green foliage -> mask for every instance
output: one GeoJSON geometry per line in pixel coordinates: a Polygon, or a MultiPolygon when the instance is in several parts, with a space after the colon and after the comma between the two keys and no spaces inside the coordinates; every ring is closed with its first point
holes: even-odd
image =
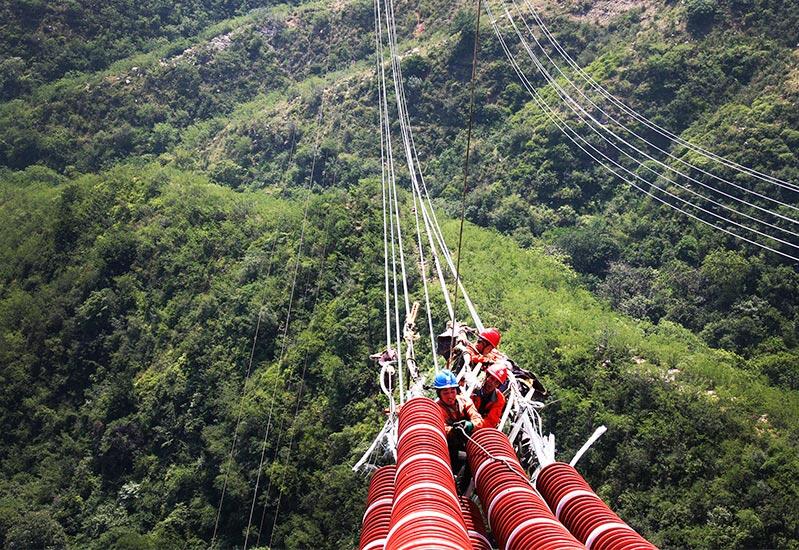
{"type": "Polygon", "coordinates": [[[234,188],[238,188],[246,181],[247,173],[245,169],[234,161],[228,159],[224,159],[216,164],[211,166],[209,171],[213,180],[219,184],[234,188]]]}
{"type": "MultiPolygon", "coordinates": [[[[116,0],[104,3],[101,9],[71,1],[46,2],[28,1],[3,4],[0,14],[9,27],[0,40],[0,50],[3,60],[12,55],[25,60],[28,71],[26,78],[39,82],[50,81],[71,73],[104,69],[114,61],[131,55],[136,52],[153,50],[168,40],[191,37],[215,22],[264,4],[260,2],[246,2],[242,3],[182,1],[168,4],[158,0],[149,0],[134,3],[116,0]]],[[[28,90],[16,88],[5,88],[0,98],[5,99],[18,96],[28,90]]]]}
{"type": "Polygon", "coordinates": [[[757,358],[750,363],[754,371],[764,374],[773,384],[784,387],[791,390],[799,390],[799,357],[794,353],[783,352],[775,354],[764,355],[757,358]]]}
{"type": "Polygon", "coordinates": [[[707,255],[703,262],[700,272],[704,277],[712,290],[709,295],[720,307],[727,307],[733,302],[735,298],[741,295],[745,288],[746,282],[749,277],[750,265],[746,258],[736,252],[720,250],[707,255]]]}
{"type": "MultiPolygon", "coordinates": [[[[312,200],[292,322],[310,331],[291,335],[293,351],[280,363],[278,325],[288,306],[287,286],[293,270],[284,269],[298,251],[301,205],[259,195],[237,196],[195,176],[146,165],[131,165],[97,176],[85,176],[56,188],[38,179],[37,169],[15,176],[18,183],[3,182],[3,291],[0,297],[0,333],[3,339],[2,425],[6,436],[1,465],[8,473],[34,460],[43,492],[52,492],[63,505],[55,525],[67,524],[70,544],[82,545],[98,539],[99,547],[171,547],[185,543],[201,548],[213,526],[219,487],[213,481],[225,463],[239,408],[239,399],[259,307],[263,307],[252,385],[261,388],[242,403],[247,411],[239,436],[241,444],[229,485],[223,531],[231,544],[239,540],[238,509],[248,506],[257,464],[264,425],[289,425],[304,364],[308,368],[302,402],[305,428],[297,425],[293,450],[308,467],[285,473],[274,457],[266,463],[270,484],[285,490],[282,510],[288,524],[317,510],[317,502],[300,500],[296,494],[310,494],[314,476],[353,457],[365,434],[344,439],[334,437],[371,410],[374,382],[368,370],[347,378],[336,375],[344,364],[357,364],[378,344],[380,314],[362,311],[362,288],[379,289],[380,269],[377,220],[364,216],[379,192],[372,183],[354,196],[336,192],[312,200]],[[371,318],[360,332],[366,339],[355,347],[346,337],[318,363],[316,359],[326,346],[313,334],[344,334],[371,318]],[[37,205],[20,225],[13,214],[29,200],[37,205]],[[33,276],[27,267],[34,260],[53,269],[33,276]],[[330,218],[326,210],[351,211],[352,217],[330,218]],[[348,415],[335,414],[347,404],[360,406],[348,415]],[[27,355],[20,330],[37,356],[27,355]],[[61,229],[69,224],[75,230],[65,237],[61,229]],[[38,388],[35,383],[44,371],[48,375],[38,388]],[[325,306],[336,294],[330,313],[325,306]],[[353,266],[374,266],[367,272],[353,266]]],[[[319,532],[340,544],[352,545],[362,501],[360,478],[343,470],[329,483],[332,488],[347,480],[350,496],[345,505],[337,492],[330,493],[346,515],[326,524],[319,517],[319,532]]],[[[64,534],[3,529],[15,541],[42,535],[64,543],[64,534]]],[[[286,456],[289,442],[270,438],[268,457],[286,456]]],[[[8,526],[20,524],[12,513],[8,526]]]]}
{"type": "MultiPolygon", "coordinates": [[[[292,2],[249,12],[254,3],[111,3],[96,12],[74,3],[26,1],[0,7],[9,31],[0,41],[0,338],[0,540],[22,547],[206,548],[214,528],[219,496],[226,478],[219,546],[240,546],[253,496],[275,548],[354,547],[363,507],[365,481],[349,469],[379,427],[381,403],[367,356],[379,348],[383,335],[378,117],[373,76],[372,5],[368,2],[292,2]],[[252,495],[266,426],[270,426],[259,495],[252,495]],[[284,323],[297,253],[297,284],[289,327],[284,323]],[[304,220],[306,184],[313,190],[304,220]]],[[[795,508],[799,277],[795,267],[688,222],[634,194],[580,153],[532,103],[506,64],[498,41],[482,28],[466,218],[501,234],[467,225],[463,276],[487,323],[501,326],[506,349],[523,366],[538,372],[556,396],[544,416],[566,459],[600,423],[611,428],[582,463],[589,480],[623,517],[663,548],[789,548],[797,546],[795,508]]],[[[794,56],[799,18],[795,3],[772,0],[690,0],[666,4],[654,22],[630,13],[603,27],[580,18],[588,2],[552,22],[557,37],[596,79],[656,122],[740,163],[793,182],[799,178],[799,121],[794,56]]],[[[445,0],[427,0],[397,14],[407,92],[421,160],[440,215],[459,215],[475,19],[473,10],[445,0]]],[[[433,298],[438,320],[445,316],[441,296],[433,298]]],[[[690,153],[674,149],[672,153],[705,167],[690,153]]],[[[784,203],[796,200],[788,191],[772,191],[784,203]]],[[[418,276],[412,276],[411,292],[421,298],[418,276]]],[[[408,175],[397,162],[399,184],[407,185],[408,175]]],[[[448,222],[449,243],[455,242],[457,224],[448,222]]],[[[533,79],[545,98],[555,93],[533,79]]]]}
{"type": "Polygon", "coordinates": [[[712,22],[717,12],[717,4],[716,0],[684,0],[688,27],[697,30],[702,29],[712,22]]]}
{"type": "MultiPolygon", "coordinates": [[[[241,510],[249,509],[265,425],[291,427],[292,438],[268,437],[262,483],[272,484],[265,525],[271,525],[279,489],[284,492],[274,538],[278,547],[304,548],[311,535],[326,549],[354,545],[364,498],[364,481],[349,469],[380,423],[375,378],[364,359],[381,341],[382,252],[378,181],[364,181],[345,192],[333,190],[311,198],[285,359],[280,324],[288,305],[287,291],[297,250],[303,208],[299,199],[279,200],[262,193],[234,193],[190,174],[141,163],[52,186],[50,173],[29,169],[3,184],[3,280],[0,325],[5,343],[2,423],[7,443],[1,460],[12,495],[33,488],[45,497],[31,508],[52,518],[45,536],[74,545],[105,547],[202,547],[209,539],[239,408],[243,414],[220,526],[223,545],[242,543],[241,510]],[[258,310],[261,316],[249,392],[239,406],[258,310]],[[66,216],[79,229],[60,247],[55,245],[66,216]],[[25,204],[35,205],[21,224],[13,215],[25,204]],[[51,269],[31,271],[34,260],[51,269]],[[31,478],[18,478],[34,464],[31,478]]],[[[735,469],[740,452],[713,453],[720,446],[763,445],[767,453],[795,433],[799,407],[794,394],[768,388],[757,372],[789,387],[789,357],[750,363],[743,372],[734,356],[708,350],[689,331],[667,322],[637,325],[610,311],[577,285],[578,276],[541,251],[522,251],[508,238],[467,225],[463,253],[465,281],[490,322],[504,330],[507,351],[523,366],[536,370],[560,400],[546,411],[566,455],[578,447],[593,424],[606,423],[612,430],[592,456],[586,473],[635,526],[660,543],[708,547],[715,536],[739,545],[771,545],[787,530],[773,513],[787,497],[784,486],[774,486],[775,508],[762,509],[735,476],[771,482],[757,460],[735,469]],[[696,523],[680,532],[668,527],[671,505],[697,508],[696,523]],[[651,518],[627,502],[632,493],[659,506],[651,518]],[[723,490],[706,495],[701,488],[710,479],[723,479],[723,490]],[[721,532],[700,530],[712,518],[721,532]],[[764,421],[762,435],[751,424],[764,421]]],[[[20,524],[14,508],[0,508],[3,525],[20,524]]],[[[790,471],[785,455],[773,454],[774,472],[790,471]]],[[[450,239],[457,233],[457,222],[444,226],[450,239]]],[[[654,286],[651,270],[638,273],[654,286]]]]}
{"type": "Polygon", "coordinates": [[[554,242],[570,256],[576,270],[593,275],[604,275],[607,271],[611,262],[617,258],[619,253],[619,247],[612,235],[598,222],[593,222],[581,227],[572,228],[557,231],[554,242]]]}
{"type": "Polygon", "coordinates": [[[21,516],[7,532],[5,538],[5,547],[11,550],[20,550],[34,548],[40,548],[44,550],[61,550],[67,548],[67,540],[63,529],[60,524],[45,512],[33,512],[21,516]]]}

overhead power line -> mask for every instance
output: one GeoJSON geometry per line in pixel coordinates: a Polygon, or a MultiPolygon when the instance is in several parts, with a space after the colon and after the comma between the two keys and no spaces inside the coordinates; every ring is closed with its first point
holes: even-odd
{"type": "MultiPolygon", "coordinates": [[[[731,230],[731,226],[791,248],[799,249],[799,244],[783,239],[727,217],[675,194],[623,166],[581,136],[539,93],[526,76],[506,41],[490,6],[486,2],[486,9],[491,19],[492,27],[515,71],[538,105],[570,140],[593,159],[629,184],[672,208],[721,231],[750,243],[788,258],[795,259],[792,255],[731,230]],[[698,211],[703,215],[687,212],[671,200],[698,211]],[[630,178],[640,181],[653,190],[649,191],[633,183],[630,178]],[[717,219],[715,223],[702,217],[707,216],[717,219]],[[669,200],[662,198],[660,193],[666,196],[669,200]],[[622,177],[619,171],[628,175],[622,177]]],[[[527,42],[516,24],[506,4],[502,2],[506,17],[522,47],[534,63],[538,71],[557,94],[559,99],[591,130],[610,146],[645,170],[693,195],[722,209],[793,236],[795,233],[737,210],[684,186],[656,171],[631,153],[643,154],[649,160],[658,161],[618,135],[599,121],[566,91],[549,72],[527,42]],[[632,153],[627,150],[619,144],[629,147],[632,153]]]]}
{"type": "MultiPolygon", "coordinates": [[[[709,202],[733,213],[795,236],[799,235],[749,215],[703,195],[654,170],[643,161],[632,155],[615,141],[622,143],[638,154],[667,168],[669,167],[622,138],[584,109],[574,98],[570,96],[544,66],[527,43],[506,7],[506,14],[523,47],[533,61],[539,71],[568,107],[586,126],[614,149],[647,171],[698,198],[709,202]]],[[[799,249],[799,245],[789,242],[757,229],[718,214],[706,208],[667,191],[662,187],[643,179],[648,183],[667,193],[682,203],[693,207],[711,216],[763,237],[785,245],[799,249]]],[[[635,177],[640,178],[636,173],[635,177]]]]}
{"type": "MultiPolygon", "coordinates": [[[[742,165],[714,153],[675,134],[652,121],[642,114],[628,106],[603,87],[574,60],[567,51],[555,38],[530,0],[523,0],[529,11],[542,31],[556,50],[576,72],[583,79],[597,92],[628,115],[663,137],[688,149],[703,157],[716,162],[736,171],[794,192],[799,192],[799,185],[781,179],[776,177],[742,165]]],[[[699,167],[686,163],[709,176],[716,178],[729,184],[733,184],[713,173],[705,172],[699,167]]]]}
{"type": "Polygon", "coordinates": [[[506,41],[490,6],[486,3],[486,9],[490,19],[492,27],[512,67],[538,106],[561,131],[571,141],[587,155],[602,166],[634,188],[661,203],[693,219],[731,236],[795,261],[799,261],[797,257],[739,234],[731,230],[708,221],[693,213],[685,210],[660,196],[642,187],[621,172],[626,173],[634,179],[638,179],[648,186],[669,196],[684,202],[688,202],[670,193],[631,171],[609,157],[584,138],[570,126],[554,108],[550,106],[528,79],[515,58],[506,41]]]}
{"type": "MultiPolygon", "coordinates": [[[[676,162],[744,192],[756,196],[761,199],[799,212],[799,207],[787,203],[737,184],[692,164],[676,156],[629,128],[616,117],[604,109],[590,98],[560,67],[552,58],[543,46],[523,16],[519,14],[519,18],[523,23],[529,34],[549,62],[575,91],[603,116],[612,121],[624,131],[648,146],[656,150],[676,162]]],[[[611,131],[609,127],[599,121],[582,107],[580,103],[571,98],[563,88],[558,85],[556,79],[547,73],[547,79],[560,89],[567,96],[569,101],[573,103],[595,123],[603,129],[607,131],[620,141],[663,168],[700,186],[730,199],[793,224],[799,224],[799,220],[749,202],[699,180],[650,155],[643,150],[628,142],[611,131]]],[[[520,32],[505,4],[506,14],[518,35],[523,46],[538,65],[540,61],[520,32]]],[[[799,234],[743,213],[740,214],[753,220],[781,231],[797,236],[799,234]]],[[[516,0],[511,0],[518,13],[519,9],[516,0]]],[[[714,203],[729,210],[730,208],[718,202],[714,203]]],[[[695,192],[689,189],[691,193],[695,192]]]]}

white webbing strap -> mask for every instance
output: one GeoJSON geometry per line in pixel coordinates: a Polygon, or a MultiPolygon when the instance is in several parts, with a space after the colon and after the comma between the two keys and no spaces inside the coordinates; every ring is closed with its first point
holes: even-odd
{"type": "Polygon", "coordinates": [[[380,432],[375,438],[369,448],[352,469],[357,473],[365,463],[370,459],[372,454],[380,443],[385,439],[387,440],[389,447],[396,456],[396,447],[392,445],[391,435],[394,425],[393,418],[389,417],[380,432]]]}
{"type": "Polygon", "coordinates": [[[597,495],[591,491],[581,489],[579,490],[574,490],[570,492],[565,494],[558,502],[556,506],[555,514],[558,519],[560,519],[560,515],[565,505],[571,500],[579,496],[589,496],[601,501],[597,495]]]}
{"type": "Polygon", "coordinates": [[[543,518],[532,518],[521,523],[512,531],[507,540],[503,548],[510,548],[515,537],[524,529],[533,525],[542,524],[544,523],[556,525],[565,530],[565,528],[556,520],[549,518],[541,517],[543,518]]]}
{"type": "Polygon", "coordinates": [[[584,444],[578,451],[572,459],[569,464],[573,468],[583,455],[599,437],[607,431],[607,426],[601,425],[596,429],[592,435],[584,444]]]}
{"type": "Polygon", "coordinates": [[[635,532],[631,527],[624,523],[616,522],[610,522],[599,526],[592,531],[587,538],[585,542],[586,548],[589,550],[591,550],[593,544],[600,535],[605,532],[611,529],[623,528],[630,531],[635,532]]]}

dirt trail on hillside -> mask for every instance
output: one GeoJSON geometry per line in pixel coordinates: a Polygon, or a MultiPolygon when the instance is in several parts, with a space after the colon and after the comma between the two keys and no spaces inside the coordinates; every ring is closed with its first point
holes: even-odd
{"type": "Polygon", "coordinates": [[[644,17],[653,14],[660,2],[656,0],[536,0],[528,0],[532,5],[546,14],[563,14],[576,19],[584,19],[602,25],[606,25],[616,17],[634,9],[644,9],[644,17]]]}

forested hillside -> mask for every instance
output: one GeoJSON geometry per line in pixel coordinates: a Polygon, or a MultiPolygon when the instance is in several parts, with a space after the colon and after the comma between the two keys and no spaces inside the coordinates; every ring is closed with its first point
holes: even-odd
{"type": "MultiPolygon", "coordinates": [[[[8,548],[185,548],[242,547],[250,523],[249,548],[349,548],[356,545],[367,480],[350,469],[381,426],[383,403],[369,354],[379,351],[385,330],[379,136],[372,3],[359,0],[332,2],[27,2],[0,5],[0,468],[0,541],[8,548]]],[[[462,259],[464,280],[485,319],[504,331],[503,347],[519,364],[539,373],[553,396],[543,415],[567,460],[600,423],[609,429],[580,464],[586,478],[626,521],[662,548],[799,548],[799,453],[799,272],[792,261],[685,217],[635,192],[572,145],[523,89],[484,19],[476,81],[476,114],[462,259]]],[[[799,6],[770,0],[533,1],[559,39],[597,81],[658,124],[748,167],[799,185],[799,6]]],[[[420,157],[440,214],[451,221],[460,215],[475,19],[471,2],[396,1],[403,75],[420,157]]],[[[760,185],[757,191],[775,194],[789,215],[797,194],[760,185]]],[[[457,220],[444,224],[451,245],[457,241],[457,220]]],[[[555,93],[541,77],[533,83],[549,98],[555,93]]],[[[419,274],[411,274],[412,293],[421,294],[419,274]]]]}

